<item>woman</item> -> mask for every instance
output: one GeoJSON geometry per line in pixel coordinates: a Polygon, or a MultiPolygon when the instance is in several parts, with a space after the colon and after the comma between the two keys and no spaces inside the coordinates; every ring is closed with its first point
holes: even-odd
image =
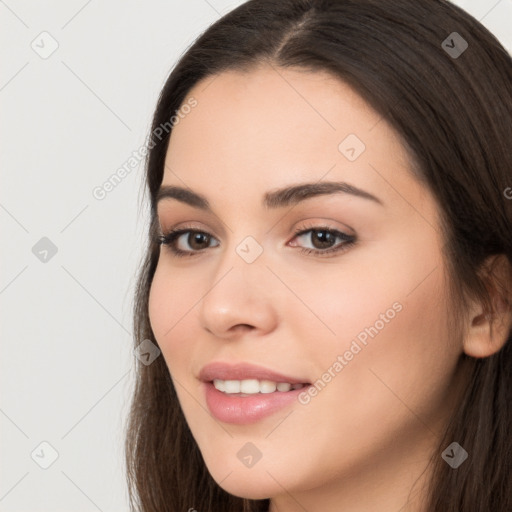
{"type": "Polygon", "coordinates": [[[147,160],[147,186],[152,207],[147,255],[138,282],[135,312],[136,341],[158,346],[162,356],[139,364],[126,442],[128,479],[133,506],[143,511],[221,511],[480,512],[512,510],[511,472],[512,372],[512,198],[512,62],[506,51],[478,21],[446,1],[366,0],[255,0],[245,3],[212,25],[183,56],[163,88],[154,117],[147,160]]]}

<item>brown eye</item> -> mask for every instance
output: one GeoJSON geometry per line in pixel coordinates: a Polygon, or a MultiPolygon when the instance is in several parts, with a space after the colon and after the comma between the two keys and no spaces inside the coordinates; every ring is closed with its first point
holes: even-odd
{"type": "MultiPolygon", "coordinates": [[[[313,247],[300,247],[301,251],[308,254],[312,253],[321,256],[330,253],[342,252],[350,247],[355,243],[356,237],[327,227],[318,227],[309,229],[296,231],[294,239],[299,239],[304,245],[304,242],[308,243],[313,247]],[[336,240],[341,240],[337,244],[336,240]]],[[[294,246],[299,244],[293,243],[294,246]]]]}
{"type": "Polygon", "coordinates": [[[211,238],[207,233],[197,232],[189,232],[188,237],[186,237],[187,242],[190,248],[194,250],[201,250],[207,247],[211,238]],[[205,244],[205,247],[201,246],[205,244]]]}
{"type": "Polygon", "coordinates": [[[168,247],[175,256],[195,255],[209,247],[212,240],[216,240],[210,234],[202,231],[191,229],[179,229],[177,230],[172,230],[168,233],[164,235],[161,235],[157,238],[160,244],[168,247]]]}
{"type": "Polygon", "coordinates": [[[336,236],[332,233],[326,230],[311,230],[311,238],[312,243],[316,248],[321,249],[330,248],[334,244],[336,240],[336,236]]]}

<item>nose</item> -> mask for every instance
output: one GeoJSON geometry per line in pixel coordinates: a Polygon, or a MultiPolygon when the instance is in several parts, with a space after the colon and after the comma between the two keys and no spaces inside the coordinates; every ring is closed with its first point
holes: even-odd
{"type": "Polygon", "coordinates": [[[200,321],[203,328],[217,338],[228,339],[233,339],[243,334],[254,331],[261,335],[274,330],[277,320],[276,302],[271,299],[277,295],[272,293],[272,284],[275,289],[276,283],[272,281],[273,275],[266,266],[262,255],[254,262],[248,263],[241,258],[234,249],[221,256],[222,260],[208,284],[199,306],[200,310],[200,321]]]}

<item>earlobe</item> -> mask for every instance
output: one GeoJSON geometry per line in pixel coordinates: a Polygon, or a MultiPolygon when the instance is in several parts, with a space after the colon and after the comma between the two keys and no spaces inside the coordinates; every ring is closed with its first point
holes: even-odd
{"type": "Polygon", "coordinates": [[[500,351],[512,334],[512,320],[511,281],[510,266],[507,259],[502,255],[492,257],[486,261],[485,268],[487,272],[487,286],[490,294],[492,307],[492,311],[485,311],[482,304],[475,302],[468,318],[470,323],[464,342],[464,352],[468,355],[475,358],[483,358],[488,357],[500,351]]]}

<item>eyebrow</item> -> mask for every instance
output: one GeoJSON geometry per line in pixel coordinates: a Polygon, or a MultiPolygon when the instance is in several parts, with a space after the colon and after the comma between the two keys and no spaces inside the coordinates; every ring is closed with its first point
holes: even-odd
{"type": "MultiPolygon", "coordinates": [[[[370,200],[383,206],[385,205],[379,198],[370,193],[344,182],[319,182],[315,183],[303,183],[268,192],[264,195],[263,202],[264,207],[274,209],[296,204],[302,201],[312,197],[323,195],[339,193],[346,193],[363,199],[370,200]]],[[[155,200],[155,206],[162,200],[172,198],[196,208],[206,211],[212,211],[210,204],[206,197],[189,189],[176,186],[162,186],[158,191],[155,200]]]]}

